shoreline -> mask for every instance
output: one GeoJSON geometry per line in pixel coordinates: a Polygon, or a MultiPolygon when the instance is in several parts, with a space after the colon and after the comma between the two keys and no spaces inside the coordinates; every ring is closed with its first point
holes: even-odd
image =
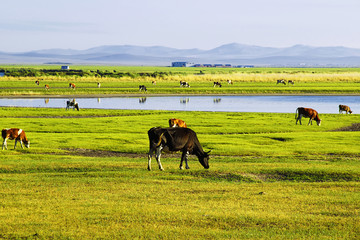
{"type": "Polygon", "coordinates": [[[360,94],[352,93],[341,93],[337,94],[323,93],[318,94],[316,93],[301,93],[297,94],[80,94],[62,95],[56,94],[34,95],[23,94],[17,95],[0,95],[0,99],[11,98],[106,98],[127,97],[157,97],[180,96],[359,96],[360,94]]]}

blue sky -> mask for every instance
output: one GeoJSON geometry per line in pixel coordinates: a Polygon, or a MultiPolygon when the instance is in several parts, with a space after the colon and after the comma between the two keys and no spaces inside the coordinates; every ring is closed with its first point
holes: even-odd
{"type": "Polygon", "coordinates": [[[15,0],[13,1],[2,1],[0,19],[0,51],[11,52],[18,52],[42,49],[58,48],[69,49],[85,49],[102,45],[121,45],[162,46],[185,49],[191,48],[208,49],[214,48],[224,44],[233,43],[275,47],[287,47],[298,44],[317,46],[340,46],[360,48],[360,29],[358,25],[360,21],[360,0],[265,0],[177,0],[88,0],[84,1],[72,0],[51,1],[47,0],[15,0]]]}

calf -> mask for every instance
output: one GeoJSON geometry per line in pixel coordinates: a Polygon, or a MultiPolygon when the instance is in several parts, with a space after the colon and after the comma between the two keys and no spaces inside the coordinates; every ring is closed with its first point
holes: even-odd
{"type": "Polygon", "coordinates": [[[291,85],[289,84],[294,85],[294,81],[292,80],[288,80],[288,85],[291,85]]]}
{"type": "Polygon", "coordinates": [[[185,122],[183,120],[174,118],[170,118],[172,119],[169,119],[169,127],[185,127],[185,128],[187,127],[185,122]]]}
{"type": "Polygon", "coordinates": [[[212,86],[216,87],[217,86],[222,87],[221,83],[219,82],[214,82],[214,85],[212,86]]]}
{"type": "Polygon", "coordinates": [[[349,113],[352,114],[352,112],[349,106],[345,105],[339,105],[339,113],[343,113],[341,112],[345,111],[347,115],[349,113]]]}
{"type": "Polygon", "coordinates": [[[12,128],[8,129],[3,129],[2,131],[2,135],[3,141],[2,150],[7,149],[7,139],[14,140],[15,138],[15,142],[14,149],[16,148],[16,145],[18,141],[20,142],[22,149],[23,147],[23,141],[24,143],[26,148],[29,148],[30,146],[30,142],[27,138],[25,132],[21,129],[15,128],[12,128]]]}
{"type": "Polygon", "coordinates": [[[312,120],[314,120],[316,121],[318,126],[320,126],[321,122],[321,120],[318,115],[318,112],[315,110],[310,108],[305,108],[301,107],[297,108],[295,116],[296,121],[296,125],[299,120],[301,126],[302,122],[301,124],[301,118],[303,117],[310,118],[308,125],[312,124],[312,120]]]}
{"type": "Polygon", "coordinates": [[[39,80],[36,80],[35,83],[37,85],[41,84],[40,83],[39,80]]]}
{"type": "Polygon", "coordinates": [[[232,80],[227,80],[228,85],[229,84],[233,84],[232,80]]]}
{"type": "Polygon", "coordinates": [[[97,84],[98,89],[99,88],[101,87],[101,83],[99,81],[97,84]]]}
{"type": "Polygon", "coordinates": [[[185,160],[186,169],[189,169],[188,162],[188,155],[193,154],[197,156],[201,165],[206,169],[210,168],[208,163],[209,157],[208,152],[204,152],[202,147],[200,144],[195,132],[188,128],[166,128],[154,127],[149,130],[148,133],[150,149],[148,155],[148,170],[151,171],[151,158],[154,151],[156,152],[156,159],[160,170],[164,170],[161,164],[160,159],[162,149],[166,149],[170,151],[182,151],[182,155],[180,165],[180,169],[183,169],[183,163],[185,160]]]}
{"type": "Polygon", "coordinates": [[[49,90],[49,85],[47,84],[45,84],[45,90],[49,90]]]}
{"type": "Polygon", "coordinates": [[[147,92],[147,89],[145,85],[139,85],[139,91],[142,91],[147,92]]]}

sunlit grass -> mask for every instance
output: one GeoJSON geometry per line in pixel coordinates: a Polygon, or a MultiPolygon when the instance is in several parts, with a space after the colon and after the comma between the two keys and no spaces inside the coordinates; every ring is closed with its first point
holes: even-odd
{"type": "Polygon", "coordinates": [[[77,112],[60,109],[7,108],[0,108],[2,127],[19,127],[25,130],[31,142],[30,149],[12,149],[14,141],[8,141],[9,150],[0,151],[0,192],[2,200],[0,204],[0,238],[27,239],[196,239],[356,239],[360,232],[359,213],[360,150],[358,146],[359,132],[343,132],[334,130],[360,121],[360,115],[322,114],[323,124],[319,126],[295,125],[294,114],[271,113],[235,113],[109,110],[88,109],[77,112]],[[212,150],[209,170],[204,170],[195,157],[190,157],[190,170],[179,170],[180,154],[162,154],[162,161],[165,171],[158,171],[154,160],[151,173],[146,169],[148,145],[147,132],[153,126],[167,126],[167,120],[174,116],[184,119],[196,133],[205,150],[212,150]]]}

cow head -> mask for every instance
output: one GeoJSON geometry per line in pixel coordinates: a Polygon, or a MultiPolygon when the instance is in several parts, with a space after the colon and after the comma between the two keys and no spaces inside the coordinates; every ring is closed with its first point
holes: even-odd
{"type": "Polygon", "coordinates": [[[210,151],[206,152],[205,152],[200,156],[198,157],[199,161],[204,168],[207,169],[209,168],[209,155],[210,151]]]}
{"type": "Polygon", "coordinates": [[[23,144],[24,143],[26,148],[29,148],[30,146],[30,141],[26,140],[23,140],[23,144]]]}
{"type": "Polygon", "coordinates": [[[317,119],[319,120],[316,120],[318,126],[322,125],[321,124],[321,119],[317,119]]]}

